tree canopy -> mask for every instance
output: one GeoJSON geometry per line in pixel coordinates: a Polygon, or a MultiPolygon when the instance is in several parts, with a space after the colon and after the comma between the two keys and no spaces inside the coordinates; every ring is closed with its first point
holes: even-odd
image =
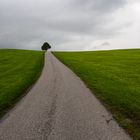
{"type": "Polygon", "coordinates": [[[45,41],[41,48],[42,50],[46,50],[46,51],[51,48],[50,44],[46,42],[45,41]]]}

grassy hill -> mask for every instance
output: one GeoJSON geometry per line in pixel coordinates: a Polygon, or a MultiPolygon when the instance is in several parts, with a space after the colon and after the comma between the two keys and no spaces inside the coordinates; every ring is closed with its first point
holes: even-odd
{"type": "Polygon", "coordinates": [[[40,51],[34,51],[20,50],[0,49],[0,115],[3,115],[9,107],[13,106],[13,105],[21,96],[33,82],[35,82],[39,76],[41,72],[43,66],[44,58],[44,53],[40,51]]]}
{"type": "Polygon", "coordinates": [[[113,115],[120,124],[122,126],[133,136],[135,140],[140,140],[140,49],[136,49],[134,50],[121,50],[105,51],[83,52],[54,52],[55,56],[60,59],[63,63],[73,70],[85,83],[102,102],[112,113],[113,115]]]}

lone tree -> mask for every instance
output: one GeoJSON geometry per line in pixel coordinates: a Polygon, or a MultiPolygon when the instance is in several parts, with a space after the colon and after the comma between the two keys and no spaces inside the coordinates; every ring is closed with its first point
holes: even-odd
{"type": "Polygon", "coordinates": [[[52,47],[46,42],[42,45],[41,49],[46,51],[52,47]]]}

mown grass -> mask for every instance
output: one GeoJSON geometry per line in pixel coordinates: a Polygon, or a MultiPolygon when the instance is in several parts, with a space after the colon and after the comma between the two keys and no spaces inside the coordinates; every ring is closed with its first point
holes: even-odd
{"type": "Polygon", "coordinates": [[[62,62],[72,69],[86,84],[95,94],[112,113],[113,115],[120,124],[120,125],[124,127],[135,140],[140,140],[140,49],[135,49],[133,50],[121,50],[107,51],[85,52],[54,52],[55,56],[59,58],[62,62]]]}
{"type": "Polygon", "coordinates": [[[43,67],[44,59],[44,53],[39,51],[34,51],[20,50],[0,49],[0,116],[2,116],[7,110],[8,108],[13,106],[13,105],[31,85],[32,84],[36,81],[39,76],[43,67]]]}

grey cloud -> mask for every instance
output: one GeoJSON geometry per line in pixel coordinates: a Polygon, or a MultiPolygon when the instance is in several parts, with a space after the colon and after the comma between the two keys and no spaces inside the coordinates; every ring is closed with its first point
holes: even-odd
{"type": "MultiPolygon", "coordinates": [[[[5,0],[6,1],[0,0],[0,47],[13,48],[20,48],[39,49],[42,43],[47,40],[49,42],[54,46],[54,49],[60,48],[66,51],[69,44],[73,43],[74,49],[76,48],[75,44],[80,44],[82,50],[82,42],[81,38],[83,37],[96,39],[114,35],[117,31],[122,29],[124,25],[116,29],[113,26],[113,29],[106,27],[108,23],[112,22],[110,18],[110,13],[112,13],[126,4],[126,0],[66,0],[28,0],[30,1],[24,0],[11,0],[13,1],[5,0]],[[67,44],[65,47],[60,47],[61,45],[64,46],[64,44],[67,44]],[[78,36],[79,38],[75,37],[78,36]]],[[[78,45],[77,47],[79,49],[81,48],[78,45]]],[[[87,44],[84,41],[83,44],[87,44]]]]}
{"type": "Polygon", "coordinates": [[[77,1],[72,1],[71,3],[79,7],[81,7],[81,9],[86,10],[98,11],[100,13],[105,13],[103,14],[110,12],[108,11],[113,11],[117,9],[115,8],[119,8],[121,7],[128,2],[125,0],[85,0],[87,1],[83,0],[75,0],[77,1]]]}
{"type": "Polygon", "coordinates": [[[110,46],[110,43],[109,42],[105,42],[100,45],[102,46],[110,46]]]}

